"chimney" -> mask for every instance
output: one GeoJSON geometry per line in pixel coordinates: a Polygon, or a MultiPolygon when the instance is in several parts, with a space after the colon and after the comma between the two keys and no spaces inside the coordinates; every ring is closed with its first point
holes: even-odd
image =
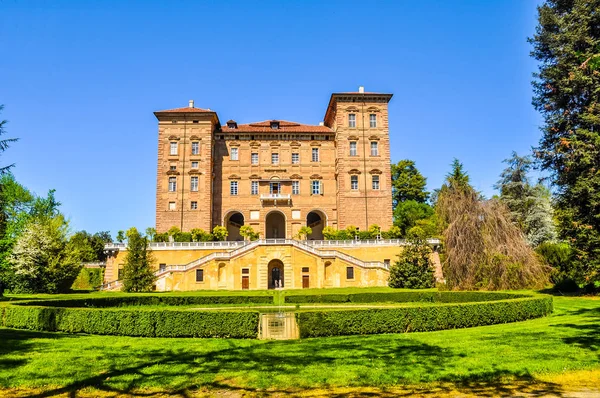
{"type": "Polygon", "coordinates": [[[324,122],[322,120],[320,123],[319,121],[319,126],[324,126],[324,122]]]}
{"type": "Polygon", "coordinates": [[[363,93],[364,95],[364,86],[359,86],[359,93],[363,93]]]}
{"type": "Polygon", "coordinates": [[[189,108],[194,108],[194,100],[189,100],[189,108]]]}

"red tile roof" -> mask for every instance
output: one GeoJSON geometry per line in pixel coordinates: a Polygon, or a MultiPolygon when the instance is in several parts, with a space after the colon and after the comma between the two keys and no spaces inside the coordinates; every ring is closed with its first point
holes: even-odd
{"type": "Polygon", "coordinates": [[[207,109],[203,109],[194,107],[181,107],[183,108],[178,108],[166,110],[164,110],[153,112],[156,113],[197,113],[214,112],[212,111],[207,109]]]}
{"type": "Polygon", "coordinates": [[[238,124],[237,129],[231,129],[226,126],[222,127],[222,131],[239,132],[251,132],[259,133],[266,132],[271,133],[275,132],[292,133],[329,133],[333,132],[331,129],[325,126],[303,124],[295,122],[280,120],[269,120],[265,121],[246,124],[238,124]],[[271,129],[271,122],[279,122],[279,129],[271,129]]]}

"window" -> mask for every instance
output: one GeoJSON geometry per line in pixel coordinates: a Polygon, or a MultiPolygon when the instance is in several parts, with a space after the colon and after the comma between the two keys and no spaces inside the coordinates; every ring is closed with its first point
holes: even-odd
{"type": "Polygon", "coordinates": [[[168,188],[169,192],[175,192],[176,190],[176,177],[169,177],[168,182],[168,188]]]}
{"type": "Polygon", "coordinates": [[[178,153],[178,146],[177,142],[170,142],[170,155],[177,155],[178,153]]]}
{"type": "Polygon", "coordinates": [[[203,282],[204,280],[204,275],[203,269],[197,269],[196,272],[196,282],[203,282]]]}
{"type": "Polygon", "coordinates": [[[304,273],[308,273],[309,271],[309,267],[302,267],[302,272],[304,273]]]}
{"type": "Polygon", "coordinates": [[[319,162],[319,148],[312,148],[312,162],[319,162]]]}
{"type": "Polygon", "coordinates": [[[161,263],[160,265],[159,263],[159,270],[160,272],[164,272],[166,269],[166,265],[165,263],[161,263]]]}
{"type": "Polygon", "coordinates": [[[317,195],[321,194],[321,181],[318,180],[314,180],[311,182],[312,192],[313,195],[317,195]]]}
{"type": "Polygon", "coordinates": [[[242,275],[249,275],[250,272],[248,271],[250,271],[249,268],[243,268],[242,271],[242,275]]]}
{"type": "Polygon", "coordinates": [[[347,279],[354,279],[354,267],[347,267],[346,270],[346,275],[347,279]]]}
{"type": "Polygon", "coordinates": [[[238,159],[238,148],[236,147],[232,147],[230,153],[230,160],[235,161],[239,160],[238,159]]]}
{"type": "Polygon", "coordinates": [[[191,168],[193,169],[197,169],[199,165],[199,162],[197,161],[192,161],[191,164],[191,168]]]}
{"type": "Polygon", "coordinates": [[[192,142],[192,155],[198,155],[199,153],[199,143],[197,142],[192,142]]]}
{"type": "Polygon", "coordinates": [[[170,165],[170,169],[171,171],[175,171],[176,169],[176,165],[170,165]]]}
{"type": "Polygon", "coordinates": [[[372,189],[375,190],[379,190],[380,186],[379,185],[379,175],[373,175],[372,178],[372,189]]]}
{"type": "Polygon", "coordinates": [[[197,202],[198,201],[192,201],[191,204],[191,210],[197,210],[198,207],[197,202]]]}
{"type": "Polygon", "coordinates": [[[275,165],[279,164],[279,154],[277,153],[272,153],[271,158],[271,162],[274,166],[275,165]]]}
{"type": "Polygon", "coordinates": [[[300,162],[300,158],[299,153],[292,153],[292,164],[299,164],[300,162]]]}
{"type": "Polygon", "coordinates": [[[230,195],[234,196],[238,195],[238,182],[236,181],[230,181],[230,195]]]}
{"type": "Polygon", "coordinates": [[[270,194],[274,195],[278,195],[281,192],[280,187],[280,183],[276,182],[278,183],[270,183],[270,194]]]}
{"type": "Polygon", "coordinates": [[[357,142],[353,141],[351,141],[350,144],[350,156],[357,156],[357,142]]]}
{"type": "Polygon", "coordinates": [[[198,191],[198,183],[199,181],[198,176],[192,176],[191,178],[190,189],[191,191],[196,192],[198,191]]]}
{"type": "Polygon", "coordinates": [[[358,176],[354,175],[352,175],[351,178],[351,189],[354,190],[358,190],[358,176]]]}
{"type": "Polygon", "coordinates": [[[292,181],[292,194],[297,195],[300,193],[300,186],[299,181],[292,181]]]}
{"type": "Polygon", "coordinates": [[[371,143],[371,156],[377,156],[379,155],[378,150],[378,142],[374,141],[372,142],[371,143]]]}
{"type": "Polygon", "coordinates": [[[258,165],[259,163],[259,154],[257,153],[251,153],[251,164],[254,165],[258,165]]]}
{"type": "Polygon", "coordinates": [[[169,202],[169,210],[172,211],[176,210],[176,206],[175,202],[169,202]]]}
{"type": "Polygon", "coordinates": [[[354,114],[349,114],[348,117],[349,127],[354,128],[356,127],[356,115],[354,114]]]}
{"type": "Polygon", "coordinates": [[[259,191],[259,185],[258,181],[251,181],[251,195],[258,195],[259,191]]]}
{"type": "Polygon", "coordinates": [[[376,114],[370,114],[369,117],[370,124],[370,128],[376,128],[377,126],[377,119],[376,114]]]}
{"type": "Polygon", "coordinates": [[[118,280],[122,280],[123,276],[123,270],[124,269],[120,268],[118,270],[118,280]]]}

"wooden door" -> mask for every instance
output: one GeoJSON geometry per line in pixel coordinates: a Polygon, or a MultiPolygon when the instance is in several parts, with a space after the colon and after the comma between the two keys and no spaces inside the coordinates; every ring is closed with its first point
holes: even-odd
{"type": "Polygon", "coordinates": [[[242,276],[242,289],[244,290],[248,290],[249,288],[249,276],[242,276]]]}
{"type": "Polygon", "coordinates": [[[309,275],[303,275],[302,280],[302,287],[305,288],[309,288],[309,275]]]}

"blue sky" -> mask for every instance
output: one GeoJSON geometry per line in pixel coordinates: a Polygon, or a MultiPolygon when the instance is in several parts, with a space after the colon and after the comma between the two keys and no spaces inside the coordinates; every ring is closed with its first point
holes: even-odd
{"type": "Polygon", "coordinates": [[[323,117],[331,92],[356,90],[360,84],[368,91],[394,93],[389,109],[392,160],[413,159],[433,190],[440,186],[454,156],[463,162],[476,188],[491,197],[505,158],[514,150],[524,155],[539,141],[541,119],[531,106],[531,75],[536,69],[526,38],[535,33],[536,0],[389,1],[124,1],[34,1],[4,0],[0,2],[0,101],[9,134],[21,140],[1,156],[0,164],[16,162],[14,173],[19,181],[40,195],[53,187],[74,229],[118,231],[133,226],[141,228],[154,225],[157,136],[157,123],[152,111],[183,106],[192,98],[197,106],[216,110],[222,122],[231,118],[241,123],[275,118],[317,124],[323,117]]]}

